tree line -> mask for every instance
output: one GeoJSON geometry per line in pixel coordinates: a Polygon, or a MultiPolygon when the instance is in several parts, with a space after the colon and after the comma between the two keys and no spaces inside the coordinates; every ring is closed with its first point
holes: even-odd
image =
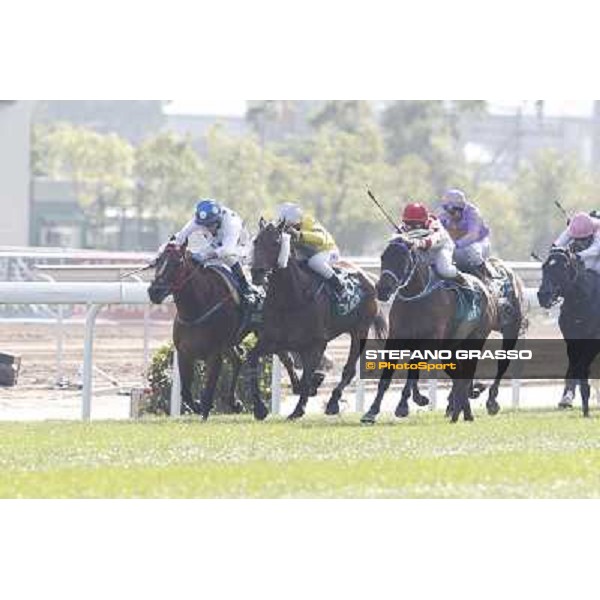
{"type": "Polygon", "coordinates": [[[254,102],[247,115],[249,133],[239,136],[229,135],[223,127],[215,124],[201,140],[193,140],[162,130],[134,144],[115,133],[103,133],[81,125],[64,122],[38,124],[34,130],[32,163],[34,176],[70,181],[90,228],[99,234],[91,238],[96,246],[103,247],[102,233],[109,211],[126,211],[141,223],[148,218],[167,223],[173,231],[191,216],[195,200],[200,197],[215,197],[238,211],[253,231],[260,215],[273,218],[276,205],[284,201],[297,201],[311,211],[331,230],[344,254],[377,254],[392,231],[365,195],[368,184],[397,219],[405,202],[420,201],[434,207],[446,187],[461,187],[475,201],[492,228],[494,253],[504,258],[524,261],[532,250],[543,252],[564,225],[564,219],[552,204],[559,199],[569,210],[598,208],[599,180],[574,158],[547,149],[524,164],[511,182],[478,181],[477,166],[464,160],[460,136],[462,121],[486,110],[484,101],[397,101],[377,116],[369,103],[360,101],[329,101],[308,116],[302,133],[288,127],[298,104],[275,101],[254,102]]]}

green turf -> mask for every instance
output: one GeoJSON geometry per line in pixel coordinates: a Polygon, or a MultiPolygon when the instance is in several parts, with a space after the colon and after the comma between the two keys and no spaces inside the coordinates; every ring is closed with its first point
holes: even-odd
{"type": "Polygon", "coordinates": [[[0,423],[0,497],[464,497],[600,497],[600,422],[597,416],[585,421],[577,410],[569,413],[549,412],[502,413],[493,418],[480,414],[474,423],[448,424],[440,414],[419,413],[400,423],[386,416],[374,427],[361,426],[354,414],[333,420],[314,416],[296,424],[277,419],[257,424],[248,417],[217,417],[205,424],[196,420],[75,423],[0,423]]]}

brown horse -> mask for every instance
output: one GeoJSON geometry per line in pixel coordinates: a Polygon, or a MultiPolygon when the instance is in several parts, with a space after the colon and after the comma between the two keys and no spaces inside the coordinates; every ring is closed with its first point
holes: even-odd
{"type": "MultiPolygon", "coordinates": [[[[471,318],[458,322],[456,318],[459,310],[459,299],[456,290],[449,289],[445,281],[435,279],[430,266],[423,253],[413,250],[404,238],[399,237],[389,243],[381,258],[381,275],[377,284],[378,300],[386,301],[397,292],[390,312],[388,345],[393,347],[391,340],[404,340],[416,343],[423,340],[432,340],[446,348],[457,348],[464,344],[468,344],[469,349],[481,349],[493,328],[496,317],[496,304],[486,286],[474,276],[466,276],[475,293],[479,294],[479,312],[471,318]]],[[[469,397],[472,389],[477,360],[464,360],[457,364],[457,370],[445,369],[452,381],[452,387],[450,395],[449,415],[455,423],[462,412],[465,420],[473,420],[469,397]]],[[[382,400],[391,382],[394,371],[386,368],[381,377],[376,397],[368,411],[361,419],[362,423],[373,424],[380,411],[382,400]]],[[[404,393],[396,409],[396,416],[406,416],[408,410],[406,405],[407,397],[404,393]]],[[[410,369],[405,390],[415,386],[418,379],[418,371],[410,369]]]]}
{"type": "Polygon", "coordinates": [[[351,336],[351,345],[341,380],[332,393],[326,408],[326,415],[339,414],[339,404],[343,391],[356,374],[356,364],[362,349],[362,340],[367,338],[370,327],[374,326],[377,337],[383,340],[386,330],[386,323],[377,302],[374,282],[363,272],[356,269],[355,273],[360,289],[360,302],[346,315],[337,314],[332,305],[332,300],[326,289],[324,280],[301,265],[292,246],[284,260],[286,246],[284,224],[266,223],[261,219],[259,233],[254,242],[254,254],[252,266],[252,274],[255,285],[264,283],[266,275],[270,273],[264,307],[264,326],[257,344],[248,355],[248,366],[253,370],[252,385],[254,402],[260,402],[256,369],[261,355],[284,351],[294,351],[300,354],[303,367],[299,400],[289,419],[303,417],[310,392],[310,384],[315,370],[320,362],[328,342],[346,332],[351,336]]]}
{"type": "MultiPolygon", "coordinates": [[[[173,340],[178,353],[178,365],[181,382],[182,403],[185,411],[200,414],[205,420],[213,407],[214,395],[224,356],[228,356],[231,360],[233,369],[232,378],[226,400],[231,412],[240,413],[243,407],[235,398],[235,388],[241,365],[241,359],[235,347],[248,331],[242,331],[242,311],[237,293],[225,277],[213,268],[195,262],[185,248],[169,243],[156,262],[156,274],[148,290],[150,300],[156,304],[162,303],[168,295],[172,294],[177,308],[177,313],[173,327],[173,340]],[[191,390],[195,363],[198,359],[206,362],[206,383],[199,403],[193,399],[191,390]]],[[[294,388],[299,389],[299,382],[290,356],[281,354],[280,358],[287,370],[294,388]]],[[[264,419],[268,413],[266,406],[258,398],[253,405],[254,416],[258,419],[264,419]]]]}
{"type": "MultiPolygon", "coordinates": [[[[480,279],[488,288],[497,306],[496,317],[493,327],[493,331],[500,333],[502,337],[502,349],[506,351],[514,349],[519,339],[528,328],[528,320],[526,314],[526,303],[524,286],[522,281],[514,271],[505,262],[492,257],[489,261],[500,276],[495,278],[476,272],[470,273],[480,279]]],[[[496,375],[488,391],[486,406],[487,414],[496,415],[500,410],[500,406],[497,401],[500,383],[510,364],[510,359],[499,359],[497,363],[496,375]]],[[[419,390],[417,377],[408,381],[403,390],[402,394],[403,402],[398,416],[408,416],[408,399],[412,390],[413,399],[417,405],[424,406],[428,404],[428,398],[422,395],[419,390]]],[[[470,394],[470,398],[477,398],[487,387],[483,384],[478,382],[473,384],[470,394]]]]}

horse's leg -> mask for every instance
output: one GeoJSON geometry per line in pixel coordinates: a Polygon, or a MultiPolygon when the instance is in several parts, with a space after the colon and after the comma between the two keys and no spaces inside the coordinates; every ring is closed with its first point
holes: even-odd
{"type": "Polygon", "coordinates": [[[190,412],[196,414],[201,414],[201,407],[200,403],[194,400],[192,396],[192,387],[194,372],[195,360],[183,352],[178,352],[178,366],[181,385],[182,412],[190,412]]]}
{"type": "Polygon", "coordinates": [[[469,399],[469,389],[471,385],[471,381],[468,379],[464,379],[454,378],[450,395],[452,408],[451,413],[451,422],[456,424],[462,411],[465,421],[473,421],[473,416],[469,399]]]}
{"type": "Polygon", "coordinates": [[[413,401],[417,406],[422,407],[429,405],[429,398],[425,395],[420,392],[418,384],[420,374],[417,370],[417,377],[414,383],[412,393],[413,393],[412,397],[413,401]]]}
{"type": "Polygon", "coordinates": [[[417,370],[409,370],[406,381],[401,394],[401,398],[395,410],[395,416],[399,418],[403,418],[409,415],[408,399],[414,391],[415,387],[418,387],[418,381],[419,375],[417,370]]]}
{"type": "MultiPolygon", "coordinates": [[[[296,373],[294,361],[290,353],[286,352],[280,352],[278,355],[288,374],[292,388],[293,395],[300,395],[300,380],[296,373]]],[[[320,371],[315,371],[312,378],[309,395],[314,396],[318,393],[318,389],[325,377],[324,373],[320,371]]]]}
{"type": "Polygon", "coordinates": [[[386,368],[380,376],[377,393],[375,398],[368,411],[363,416],[360,421],[364,424],[374,424],[377,416],[380,412],[382,400],[392,381],[394,370],[386,368]]]}
{"type": "Polygon", "coordinates": [[[565,384],[562,396],[558,406],[559,409],[565,409],[572,408],[574,399],[577,382],[574,375],[574,370],[578,357],[578,351],[575,343],[565,340],[567,346],[568,366],[565,378],[565,384]]]}
{"type": "Polygon", "coordinates": [[[288,375],[292,388],[292,393],[297,396],[300,392],[300,388],[299,385],[300,381],[295,370],[294,362],[290,354],[286,352],[280,352],[278,356],[288,375]]]}
{"type": "MultiPolygon", "coordinates": [[[[510,364],[510,359],[502,359],[497,362],[497,372],[493,383],[490,387],[488,394],[488,398],[486,402],[486,408],[489,415],[495,415],[500,411],[500,407],[497,401],[497,397],[500,383],[510,364]]],[[[513,350],[517,343],[519,330],[512,327],[502,331],[503,336],[502,343],[502,349],[506,351],[513,350]]]]}
{"type": "Polygon", "coordinates": [[[250,395],[253,402],[253,413],[256,420],[264,420],[268,414],[268,410],[261,398],[260,393],[260,388],[258,379],[259,363],[259,357],[265,353],[259,338],[258,342],[250,351],[247,356],[247,372],[249,376],[250,395]]]}
{"type": "Polygon", "coordinates": [[[299,400],[293,412],[288,417],[289,420],[294,420],[302,417],[305,413],[305,409],[310,393],[310,386],[315,369],[318,367],[325,349],[325,344],[320,344],[317,346],[312,346],[309,350],[301,352],[301,357],[303,365],[303,372],[300,384],[301,391],[299,400]]]}
{"type": "Polygon", "coordinates": [[[347,360],[342,373],[342,377],[339,383],[332,392],[331,396],[327,404],[325,411],[325,415],[337,415],[339,412],[339,401],[345,388],[352,380],[356,373],[356,365],[362,350],[361,340],[367,333],[355,330],[350,332],[351,338],[351,343],[347,360]]]}
{"type": "Polygon", "coordinates": [[[227,354],[230,359],[231,367],[231,379],[225,400],[223,409],[237,415],[243,411],[243,404],[237,400],[235,394],[240,371],[242,364],[241,356],[233,349],[227,354]]]}
{"type": "Polygon", "coordinates": [[[201,395],[201,414],[204,420],[207,420],[210,412],[214,406],[214,396],[223,361],[223,357],[221,353],[216,353],[206,360],[206,376],[204,388],[201,395]]]}
{"type": "Polygon", "coordinates": [[[582,400],[582,411],[584,417],[589,417],[589,401],[591,390],[589,382],[590,367],[596,356],[597,352],[595,348],[591,347],[586,347],[579,359],[576,373],[576,377],[579,381],[582,400]]]}
{"type": "MultiPolygon", "coordinates": [[[[477,360],[470,360],[462,363],[459,370],[455,371],[446,368],[446,373],[452,378],[452,386],[449,398],[449,409],[446,414],[451,417],[451,423],[456,423],[462,411],[465,421],[473,421],[474,419],[470,404],[469,395],[476,369],[477,360]]],[[[481,348],[486,341],[482,340],[481,348]]]]}
{"type": "Polygon", "coordinates": [[[582,400],[582,411],[584,417],[589,417],[589,401],[591,390],[589,382],[588,377],[583,377],[580,381],[580,389],[582,400]]]}

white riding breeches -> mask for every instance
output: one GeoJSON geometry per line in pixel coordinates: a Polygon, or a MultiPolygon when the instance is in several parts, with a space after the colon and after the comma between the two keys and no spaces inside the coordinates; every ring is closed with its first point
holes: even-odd
{"type": "Polygon", "coordinates": [[[224,254],[217,260],[220,260],[229,267],[232,267],[235,263],[239,262],[244,265],[246,254],[246,249],[238,247],[234,253],[228,254],[224,254]]]}
{"type": "Polygon", "coordinates": [[[307,262],[308,266],[314,271],[320,275],[325,279],[329,279],[334,275],[334,271],[331,265],[339,260],[339,252],[337,248],[334,249],[323,251],[313,255],[307,262]]]}
{"type": "Polygon", "coordinates": [[[600,274],[600,255],[588,255],[584,254],[582,258],[586,269],[592,270],[599,274],[600,274]]]}
{"type": "Polygon", "coordinates": [[[442,278],[449,279],[454,279],[458,274],[458,270],[453,261],[454,246],[447,246],[443,247],[436,251],[433,251],[432,262],[437,272],[442,278]]]}
{"type": "Polygon", "coordinates": [[[490,243],[488,238],[485,238],[479,242],[475,242],[463,248],[457,248],[454,253],[454,258],[459,269],[468,271],[478,267],[484,263],[490,257],[490,243]]]}

